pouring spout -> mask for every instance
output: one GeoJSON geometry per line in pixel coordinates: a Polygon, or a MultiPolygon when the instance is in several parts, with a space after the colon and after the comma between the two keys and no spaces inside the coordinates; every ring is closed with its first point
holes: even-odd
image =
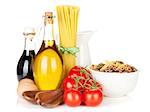
{"type": "Polygon", "coordinates": [[[94,31],[81,31],[83,32],[78,32],[77,36],[79,37],[77,38],[85,38],[90,39],[94,33],[94,31]]]}

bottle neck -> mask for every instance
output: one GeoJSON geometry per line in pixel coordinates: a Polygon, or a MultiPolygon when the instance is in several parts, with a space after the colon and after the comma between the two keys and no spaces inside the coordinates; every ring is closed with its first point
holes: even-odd
{"type": "Polygon", "coordinates": [[[46,24],[44,30],[44,41],[53,41],[54,39],[53,25],[54,24],[46,24]]]}
{"type": "Polygon", "coordinates": [[[24,50],[29,51],[31,51],[35,49],[34,43],[33,40],[29,39],[30,38],[25,38],[25,43],[24,50]]]}

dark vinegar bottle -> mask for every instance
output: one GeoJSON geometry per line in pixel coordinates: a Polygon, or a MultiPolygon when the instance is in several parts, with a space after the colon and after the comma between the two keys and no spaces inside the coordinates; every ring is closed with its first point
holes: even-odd
{"type": "Polygon", "coordinates": [[[24,35],[25,39],[25,45],[23,53],[18,62],[17,69],[17,77],[19,82],[21,79],[28,78],[34,80],[33,75],[32,64],[35,56],[34,45],[33,39],[35,35],[35,32],[33,28],[25,28],[23,35],[24,35]]]}

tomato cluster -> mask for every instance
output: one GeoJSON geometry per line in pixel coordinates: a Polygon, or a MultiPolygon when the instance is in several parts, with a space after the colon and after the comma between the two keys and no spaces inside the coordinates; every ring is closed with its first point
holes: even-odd
{"type": "Polygon", "coordinates": [[[63,84],[64,90],[64,102],[69,106],[77,106],[81,104],[83,102],[85,105],[90,106],[95,106],[101,103],[103,99],[102,88],[100,84],[94,80],[90,72],[90,71],[83,67],[75,66],[70,71],[68,75],[65,79],[63,84]]]}

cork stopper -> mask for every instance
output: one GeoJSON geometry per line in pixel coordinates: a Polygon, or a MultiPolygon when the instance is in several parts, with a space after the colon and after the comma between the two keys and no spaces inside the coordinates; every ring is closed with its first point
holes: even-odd
{"type": "Polygon", "coordinates": [[[44,19],[45,24],[53,24],[53,20],[54,16],[53,17],[53,12],[45,12],[45,21],[44,19]]]}
{"type": "Polygon", "coordinates": [[[28,38],[32,40],[34,37],[36,33],[35,34],[35,29],[31,27],[28,27],[24,28],[23,36],[24,34],[25,38],[28,38]]]}

